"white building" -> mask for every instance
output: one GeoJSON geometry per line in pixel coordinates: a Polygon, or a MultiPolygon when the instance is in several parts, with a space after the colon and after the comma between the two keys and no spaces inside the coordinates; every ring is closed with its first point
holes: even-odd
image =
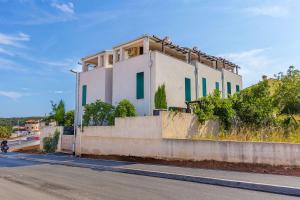
{"type": "Polygon", "coordinates": [[[170,42],[168,38],[163,39],[153,36],[143,35],[143,36],[122,44],[113,47],[112,51],[104,51],[82,58],[83,65],[82,70],[78,75],[77,106],[79,121],[83,112],[84,105],[93,102],[98,99],[114,105],[123,99],[127,99],[131,101],[136,108],[139,115],[152,115],[154,107],[154,95],[159,85],[165,84],[168,107],[186,107],[186,102],[205,96],[217,89],[221,91],[223,97],[227,97],[228,94],[232,94],[242,89],[242,78],[238,73],[238,66],[224,59],[208,55],[194,48],[193,49],[180,47],[170,42]]]}

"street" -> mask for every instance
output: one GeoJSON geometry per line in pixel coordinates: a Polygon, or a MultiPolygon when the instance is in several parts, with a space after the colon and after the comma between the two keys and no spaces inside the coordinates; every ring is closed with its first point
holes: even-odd
{"type": "MultiPolygon", "coordinates": [[[[6,158],[0,157],[0,199],[10,200],[27,199],[39,200],[56,199],[89,199],[132,199],[197,199],[208,200],[215,199],[234,200],[243,198],[243,200],[262,199],[292,199],[299,199],[295,197],[231,188],[181,181],[119,173],[92,169],[40,163],[35,161],[23,160],[15,158],[6,158]]],[[[119,166],[126,165],[131,165],[131,163],[110,161],[106,164],[119,166]]],[[[49,156],[49,159],[54,159],[54,157],[49,156]]]]}

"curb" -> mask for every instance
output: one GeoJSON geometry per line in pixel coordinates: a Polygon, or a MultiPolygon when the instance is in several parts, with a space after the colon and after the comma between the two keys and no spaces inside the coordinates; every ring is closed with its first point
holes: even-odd
{"type": "MultiPolygon", "coordinates": [[[[259,183],[240,181],[234,180],[213,178],[200,176],[193,176],[181,174],[169,173],[156,171],[152,171],[137,169],[132,169],[124,167],[114,167],[98,165],[78,163],[73,163],[69,161],[60,161],[41,159],[32,158],[28,158],[20,156],[16,156],[15,159],[19,159],[38,162],[42,163],[51,164],[61,165],[75,167],[87,168],[96,170],[100,170],[114,172],[129,174],[136,175],[161,178],[175,180],[190,182],[205,184],[220,186],[241,189],[271,193],[284,195],[295,196],[300,197],[300,188],[285,186],[274,185],[259,183]]],[[[9,156],[4,155],[0,155],[0,157],[9,158],[9,156]]]]}

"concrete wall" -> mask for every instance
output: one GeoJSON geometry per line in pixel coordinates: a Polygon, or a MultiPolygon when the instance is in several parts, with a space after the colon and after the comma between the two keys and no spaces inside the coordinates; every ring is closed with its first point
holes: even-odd
{"type": "Polygon", "coordinates": [[[59,139],[57,150],[57,151],[61,151],[61,138],[62,140],[61,136],[63,132],[63,126],[45,126],[41,128],[40,133],[40,149],[43,150],[43,138],[46,137],[53,136],[54,132],[57,130],[61,133],[59,139]]]}
{"type": "Polygon", "coordinates": [[[74,135],[61,135],[61,151],[64,152],[72,152],[73,150],[74,137],[74,135]]]}
{"type": "Polygon", "coordinates": [[[188,128],[182,128],[182,123],[186,123],[190,119],[192,124],[192,117],[184,116],[172,116],[165,112],[165,115],[159,116],[155,116],[117,119],[115,126],[109,127],[85,127],[82,133],[79,129],[76,144],[76,154],[117,155],[149,157],[169,159],[192,160],[211,160],[232,162],[253,163],[259,163],[275,165],[293,165],[300,166],[300,144],[276,143],[244,142],[214,141],[202,141],[183,139],[172,139],[184,136],[180,132],[176,131],[172,135],[169,130],[182,130],[187,132],[188,128]],[[186,117],[185,122],[179,123],[181,117],[186,117]],[[171,128],[168,126],[174,126],[175,128],[171,128]]]}
{"type": "Polygon", "coordinates": [[[162,126],[162,135],[161,133],[162,138],[177,139],[191,139],[195,136],[204,136],[208,134],[218,134],[220,131],[220,124],[216,121],[211,120],[207,121],[203,124],[200,124],[198,121],[197,116],[187,113],[162,112],[161,116],[162,126]]]}

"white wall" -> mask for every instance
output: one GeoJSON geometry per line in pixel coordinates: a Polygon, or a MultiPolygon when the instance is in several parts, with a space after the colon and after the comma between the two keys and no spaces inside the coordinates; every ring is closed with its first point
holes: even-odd
{"type": "Polygon", "coordinates": [[[236,85],[238,85],[240,86],[240,90],[242,90],[243,87],[242,82],[242,76],[231,72],[226,70],[222,69],[224,77],[224,82],[223,89],[224,97],[227,97],[228,93],[227,95],[227,82],[230,82],[231,84],[231,92],[233,95],[236,91],[236,85]]]}
{"type": "Polygon", "coordinates": [[[216,82],[219,82],[219,88],[221,93],[222,89],[222,72],[218,70],[214,69],[203,64],[198,62],[196,62],[196,64],[198,68],[198,96],[199,98],[203,96],[203,89],[202,82],[202,78],[206,78],[206,82],[207,94],[208,95],[213,92],[216,88],[216,82]]]}
{"type": "Polygon", "coordinates": [[[191,160],[195,160],[199,161],[206,160],[211,160],[242,163],[255,163],[277,165],[300,166],[300,144],[278,143],[250,142],[244,142],[201,140],[190,140],[182,138],[184,132],[187,137],[197,130],[191,130],[187,124],[193,124],[194,117],[188,116],[188,114],[180,115],[172,115],[165,112],[160,116],[151,116],[143,117],[123,118],[117,119],[115,126],[106,126],[85,127],[83,132],[78,129],[76,140],[76,154],[112,155],[133,156],[147,157],[168,159],[191,160]],[[185,122],[185,126],[181,125],[185,122]]]}
{"type": "Polygon", "coordinates": [[[88,104],[100,99],[101,100],[111,104],[112,102],[112,68],[106,68],[102,67],[100,68],[96,68],[92,70],[84,72],[81,72],[79,76],[79,96],[78,100],[79,104],[79,109],[78,120],[80,120],[80,118],[83,112],[82,99],[82,87],[83,85],[87,85],[87,99],[86,103],[88,104]]]}
{"type": "Polygon", "coordinates": [[[169,107],[173,106],[178,107],[186,107],[185,100],[185,78],[189,78],[191,81],[191,100],[195,100],[195,67],[183,61],[156,51],[153,54],[154,62],[155,60],[154,71],[155,76],[154,79],[155,85],[153,96],[159,85],[165,84],[167,101],[169,107]]]}
{"type": "Polygon", "coordinates": [[[112,101],[113,105],[117,105],[122,99],[128,99],[136,108],[137,112],[141,115],[147,115],[151,114],[150,103],[150,69],[149,62],[150,54],[144,54],[125,60],[115,63],[113,69],[113,88],[112,92],[113,94],[112,101]],[[136,74],[140,72],[144,72],[144,99],[136,99],[136,74]]]}

